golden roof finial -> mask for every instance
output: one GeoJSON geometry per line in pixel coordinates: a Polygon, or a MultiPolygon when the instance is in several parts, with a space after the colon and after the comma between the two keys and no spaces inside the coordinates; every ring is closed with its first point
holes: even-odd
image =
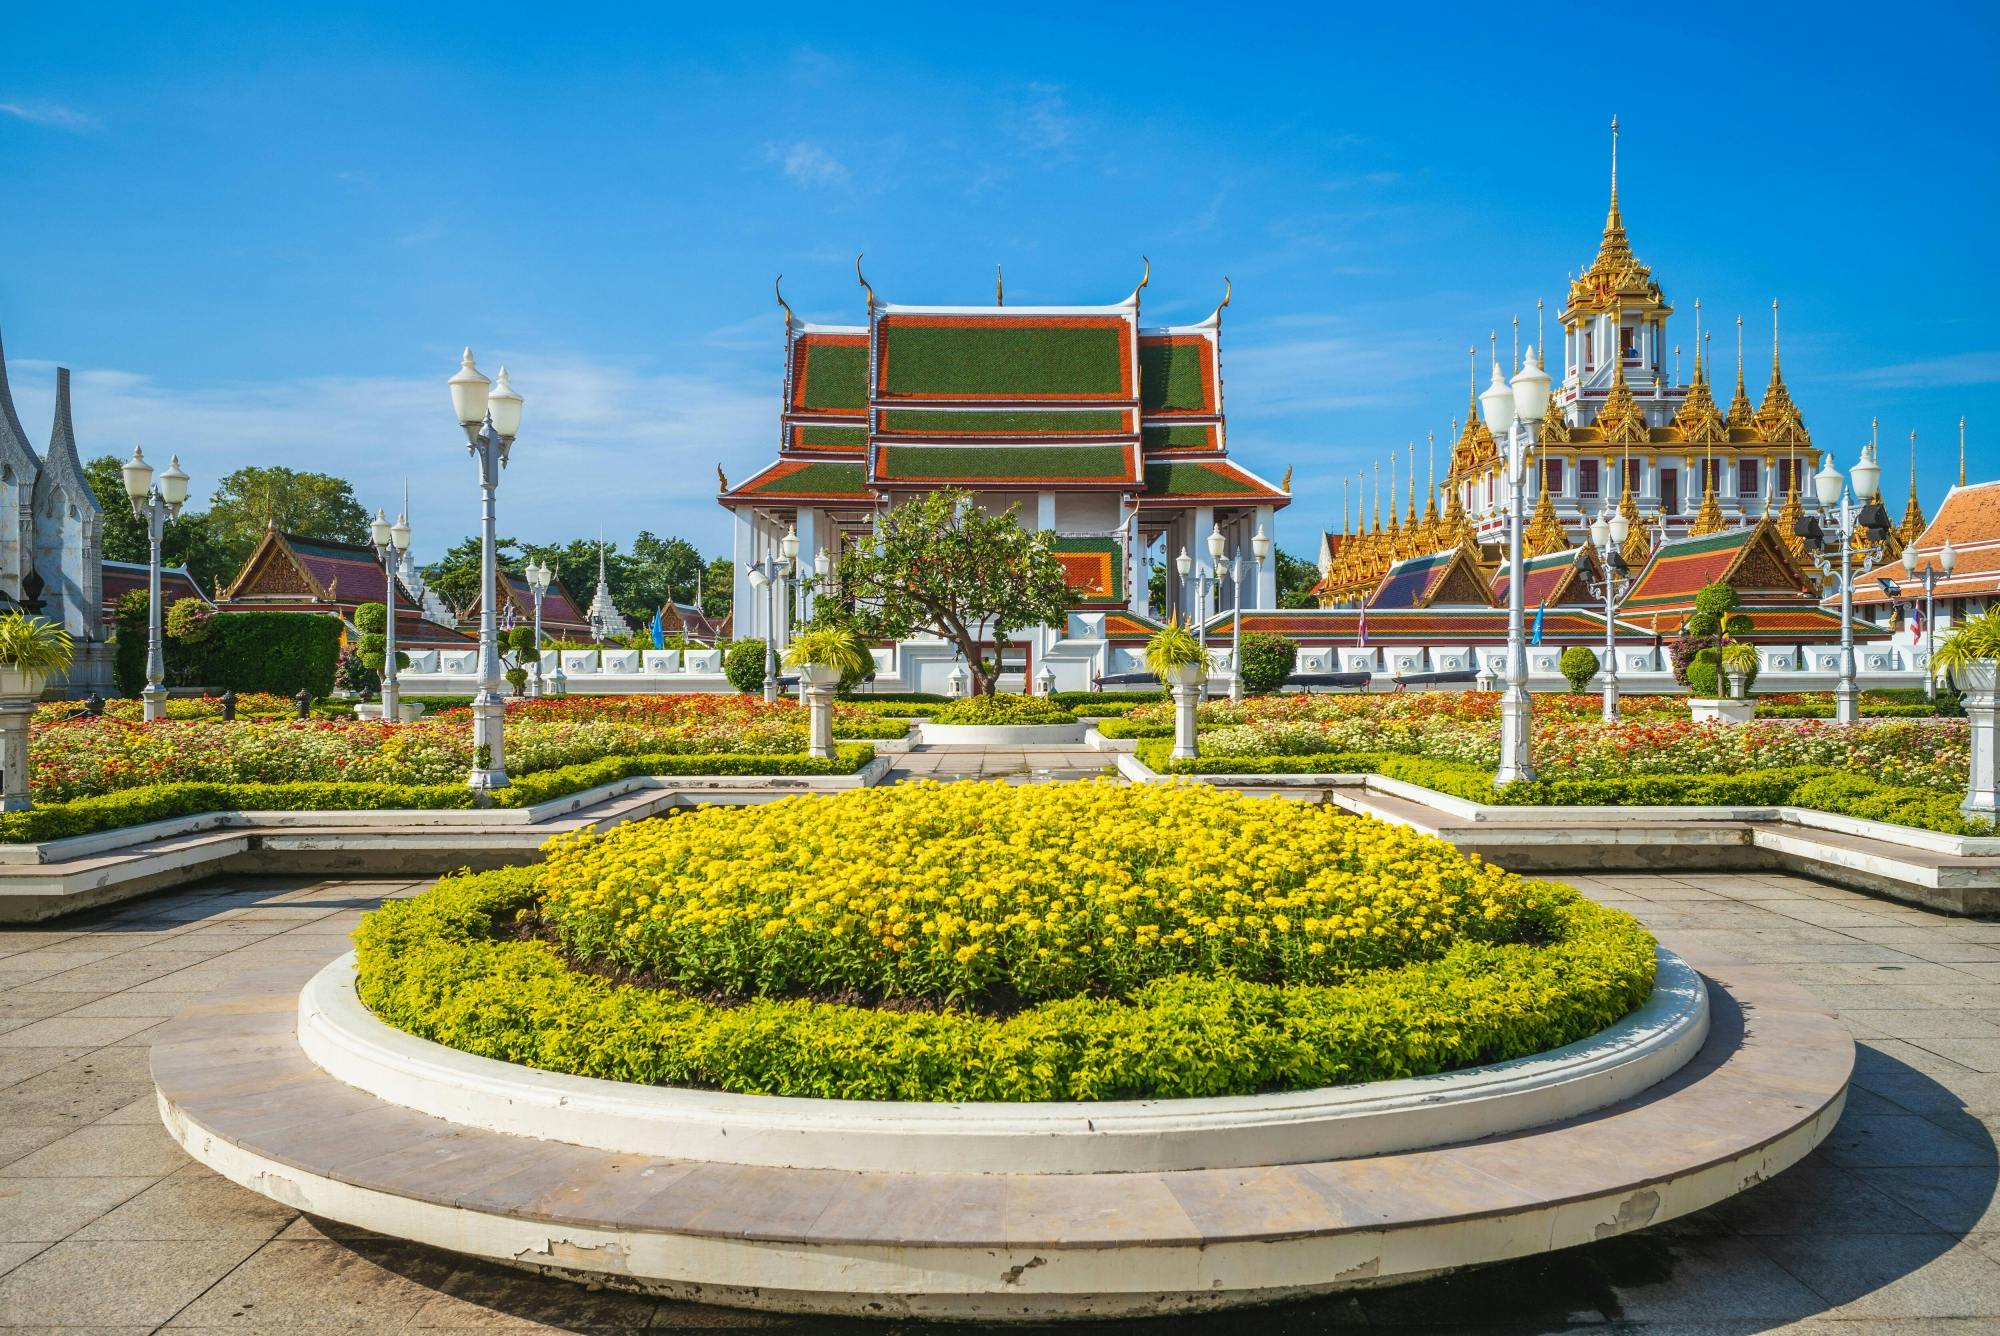
{"type": "Polygon", "coordinates": [[[1619,131],[1618,116],[1614,113],[1611,124],[1610,202],[1607,226],[1619,217],[1617,166],[1617,158],[1619,131]]]}
{"type": "Polygon", "coordinates": [[[1425,519],[1427,527],[1435,534],[1437,484],[1435,469],[1435,431],[1427,433],[1428,455],[1425,519]]]}
{"type": "Polygon", "coordinates": [[[1910,489],[1904,517],[1898,528],[1898,534],[1905,546],[1915,541],[1926,526],[1917,491],[1916,448],[1916,430],[1910,432],[1910,489]]]}
{"type": "Polygon", "coordinates": [[[1375,480],[1372,533],[1380,534],[1382,530],[1381,511],[1380,462],[1378,459],[1373,465],[1374,480],[1375,480]]]}
{"type": "Polygon", "coordinates": [[[1512,318],[1513,349],[1512,353],[1511,366],[1512,370],[1519,370],[1522,364],[1520,358],[1519,333],[1520,321],[1517,313],[1512,318]]]}
{"type": "Polygon", "coordinates": [[[774,280],[774,290],[778,304],[783,309],[786,329],[789,336],[794,324],[794,316],[792,310],[783,297],[781,288],[782,276],[780,273],[774,280]]]}
{"type": "Polygon", "coordinates": [[[1392,534],[1400,535],[1402,528],[1401,522],[1396,510],[1395,501],[1395,494],[1397,489],[1396,476],[1396,462],[1392,448],[1390,457],[1391,475],[1389,494],[1390,518],[1390,529],[1392,534]]]}
{"type": "Polygon", "coordinates": [[[1415,485],[1414,452],[1414,441],[1409,441],[1406,447],[1409,465],[1408,472],[1408,507],[1405,527],[1414,533],[1418,525],[1418,514],[1415,501],[1416,496],[1415,485]]]}
{"type": "Polygon", "coordinates": [[[865,278],[861,265],[863,254],[858,253],[855,264],[858,282],[863,287],[867,297],[867,304],[871,314],[877,303],[872,287],[865,278]]]}
{"type": "Polygon", "coordinates": [[[1773,357],[1772,366],[1774,380],[1779,376],[1780,333],[1779,328],[1779,302],[1776,298],[1772,300],[1773,334],[1773,357]]]}
{"type": "Polygon", "coordinates": [[[1351,529],[1351,512],[1349,488],[1349,480],[1343,476],[1342,480],[1343,492],[1343,523],[1341,532],[1343,536],[1349,534],[1351,529]]]}
{"type": "Polygon", "coordinates": [[[1537,315],[1537,334],[1535,347],[1540,350],[1542,363],[1545,371],[1547,364],[1544,317],[1544,303],[1543,299],[1538,298],[1536,303],[1537,315]]]}

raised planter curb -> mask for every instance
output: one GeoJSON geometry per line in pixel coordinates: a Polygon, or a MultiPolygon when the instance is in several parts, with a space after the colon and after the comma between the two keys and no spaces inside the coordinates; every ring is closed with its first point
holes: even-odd
{"type": "Polygon", "coordinates": [[[1145,1315],[1213,1309],[1384,1283],[1600,1241],[1710,1206],[1793,1165],[1830,1133],[1843,1107],[1855,1047],[1846,1029],[1791,984],[1749,965],[1709,969],[1710,1034],[1693,1062],[1640,1096],[1575,1119],[1508,1136],[1359,1159],[1244,1168],[1096,1174],[887,1173],[758,1167],[624,1154],[458,1126],[378,1100],[321,1072],[298,1046],[298,990],[323,962],[309,957],[246,974],[166,1025],[151,1055],[160,1108],[169,1133],[195,1157],[242,1186],[317,1216],[526,1268],[685,1300],[779,1311],[1020,1321],[1145,1315]]]}
{"type": "Polygon", "coordinates": [[[301,1047],[326,1073],[385,1102],[488,1131],[569,1142],[611,1151],[774,1167],[909,1172],[1008,1172],[1028,1164],[1048,1174],[1211,1169],[1355,1158],[1514,1132],[1583,1114],[1631,1097],[1674,1074],[1695,1055],[1708,1035],[1708,1000],[1699,976],[1678,957],[1661,949],[1654,993],[1637,1011],[1601,1033],[1544,1054],[1420,1078],[1246,1097],[1052,1103],[931,1103],[754,1096],[577,1077],[471,1055],[403,1032],[374,1017],[356,996],[352,952],[323,968],[299,994],[298,1034],[301,1047]]]}
{"type": "Polygon", "coordinates": [[[913,737],[917,745],[1036,746],[1074,745],[1083,742],[1087,726],[1083,723],[1035,725],[942,725],[918,719],[913,726],[913,737]]]}

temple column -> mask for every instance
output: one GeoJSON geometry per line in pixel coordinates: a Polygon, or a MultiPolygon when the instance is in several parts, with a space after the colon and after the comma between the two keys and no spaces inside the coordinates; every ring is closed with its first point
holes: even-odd
{"type": "Polygon", "coordinates": [[[1254,601],[1251,606],[1256,609],[1274,609],[1278,606],[1277,589],[1277,544],[1275,530],[1275,508],[1267,505],[1257,507],[1255,513],[1256,527],[1272,538],[1272,553],[1258,574],[1254,601]]]}
{"type": "Polygon", "coordinates": [[[732,507],[733,611],[733,627],[737,638],[751,638],[761,613],[755,591],[748,578],[748,565],[757,559],[754,513],[747,507],[732,507]]]}
{"type": "Polygon", "coordinates": [[[1192,513],[1193,524],[1187,547],[1192,563],[1185,586],[1186,600],[1184,604],[1192,620],[1203,621],[1213,612],[1212,584],[1208,598],[1202,597],[1200,572],[1212,564],[1207,548],[1207,538],[1215,523],[1213,507],[1196,507],[1192,513]]]}
{"type": "Polygon", "coordinates": [[[797,574],[793,582],[795,587],[794,600],[798,623],[803,624],[811,615],[813,596],[808,587],[808,580],[814,576],[814,561],[824,540],[819,523],[820,513],[815,510],[802,508],[796,514],[796,529],[800,543],[797,574]]]}

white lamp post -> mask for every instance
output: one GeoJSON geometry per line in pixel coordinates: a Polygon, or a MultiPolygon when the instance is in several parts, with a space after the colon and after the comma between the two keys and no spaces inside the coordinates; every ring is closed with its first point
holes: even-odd
{"type": "Polygon", "coordinates": [[[136,446],[131,459],[122,466],[123,481],[135,516],[146,522],[149,545],[148,589],[149,597],[146,684],[141,694],[144,721],[151,722],[164,718],[167,693],[164,683],[161,604],[162,546],[165,523],[179,515],[188,493],[189,477],[180,467],[177,455],[171,457],[168,469],[159,474],[156,482],[153,469],[136,446]]]}
{"type": "Polygon", "coordinates": [[[1231,606],[1233,627],[1232,658],[1234,669],[1232,673],[1230,696],[1232,703],[1240,703],[1244,695],[1241,660],[1243,595],[1241,586],[1244,563],[1240,551],[1229,559],[1227,568],[1234,595],[1231,606]]]}
{"type": "Polygon", "coordinates": [[[1903,563],[1906,573],[1921,580],[1924,598],[1924,629],[1926,652],[1925,692],[1927,700],[1935,702],[1935,675],[1928,671],[1928,659],[1934,655],[1935,633],[1934,621],[1936,584],[1941,577],[1949,578],[1956,566],[1957,554],[1947,539],[1936,555],[1935,561],[1925,561],[1912,544],[1903,552],[1903,563]]]}
{"type": "Polygon", "coordinates": [[[766,596],[767,623],[765,641],[765,671],[762,696],[767,703],[774,703],[778,697],[777,658],[780,648],[780,621],[784,606],[785,582],[795,569],[800,543],[794,526],[778,545],[783,556],[771,555],[749,564],[749,578],[753,587],[766,596]]]}
{"type": "Polygon", "coordinates": [[[1826,513],[1823,519],[1808,513],[1798,521],[1795,532],[1826,555],[1815,555],[1816,565],[1837,580],[1841,597],[1841,647],[1839,676],[1835,689],[1836,722],[1847,726],[1858,722],[1858,688],[1852,624],[1854,567],[1856,560],[1871,561],[1891,526],[1878,498],[1880,470],[1867,446],[1852,473],[1852,497],[1830,454],[1813,480],[1816,496],[1826,513]],[[1830,559],[1837,557],[1837,570],[1830,559]]]}
{"type": "Polygon", "coordinates": [[[506,467],[520,424],[523,399],[510,385],[507,369],[502,366],[496,384],[477,370],[471,348],[466,348],[459,371],[449,381],[454,409],[479,470],[481,498],[481,580],[478,688],[472,704],[474,757],[467,784],[482,795],[509,785],[504,758],[504,684],[499,655],[495,601],[498,589],[496,495],[500,472],[506,467]]]}
{"type": "Polygon", "coordinates": [[[533,694],[539,697],[543,694],[542,677],[543,611],[544,600],[553,580],[553,573],[546,563],[531,560],[525,570],[533,598],[533,627],[536,650],[535,675],[533,694]]]}
{"type": "Polygon", "coordinates": [[[1523,424],[1541,421],[1549,396],[1550,378],[1542,369],[1532,346],[1510,385],[1496,361],[1489,387],[1479,397],[1490,432],[1507,438],[1507,526],[1509,573],[1508,648],[1506,682],[1501,701],[1502,742],[1496,784],[1533,780],[1532,744],[1532,703],[1527,687],[1528,677],[1525,640],[1523,524],[1526,436],[1523,424]]]}
{"type": "MultiPolygon", "coordinates": [[[[1588,543],[1599,552],[1603,570],[1601,586],[1592,581],[1591,588],[1602,597],[1604,605],[1605,651],[1601,671],[1603,699],[1602,720],[1609,724],[1618,720],[1619,685],[1615,657],[1615,616],[1618,603],[1629,588],[1632,576],[1622,554],[1622,546],[1629,533],[1629,520],[1607,506],[1591,524],[1588,543]]],[[[1580,572],[1588,569],[1587,548],[1579,548],[1576,564],[1580,572]]]]}
{"type": "Polygon", "coordinates": [[[409,549],[412,531],[405,514],[400,514],[393,525],[387,519],[380,507],[371,525],[371,538],[384,569],[385,583],[385,647],[381,679],[381,717],[384,723],[400,722],[400,689],[397,660],[398,650],[396,641],[398,592],[395,571],[402,557],[409,549]]]}

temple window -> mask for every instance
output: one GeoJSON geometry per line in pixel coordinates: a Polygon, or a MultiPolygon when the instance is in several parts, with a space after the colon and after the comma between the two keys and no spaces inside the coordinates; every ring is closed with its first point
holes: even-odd
{"type": "Polygon", "coordinates": [[[1543,460],[1543,488],[1553,494],[1560,494],[1562,490],[1564,470],[1562,460],[1558,458],[1548,458],[1543,460]]]}
{"type": "Polygon", "coordinates": [[[1586,370],[1594,368],[1594,334],[1587,329],[1583,334],[1583,349],[1582,360],[1586,370]]]}
{"type": "Polygon", "coordinates": [[[1659,474],[1660,510],[1662,514],[1676,514],[1680,512],[1678,484],[1678,471],[1671,469],[1662,469],[1659,474]]]}
{"type": "Polygon", "coordinates": [[[1759,465],[1755,459],[1743,459],[1738,462],[1738,495],[1744,497],[1750,497],[1759,494],[1759,465]]]}
{"type": "Polygon", "coordinates": [[[1580,496],[1594,498],[1598,496],[1600,491],[1600,462],[1595,459],[1581,459],[1578,463],[1578,491],[1580,496]]]}
{"type": "Polygon", "coordinates": [[[1640,460],[1627,458],[1624,462],[1623,488],[1636,494],[1643,494],[1642,473],[1643,466],[1640,460]]]}
{"type": "Polygon", "coordinates": [[[1635,327],[1621,325],[1619,331],[1619,341],[1621,356],[1627,362],[1638,361],[1637,332],[1635,327]]]}

